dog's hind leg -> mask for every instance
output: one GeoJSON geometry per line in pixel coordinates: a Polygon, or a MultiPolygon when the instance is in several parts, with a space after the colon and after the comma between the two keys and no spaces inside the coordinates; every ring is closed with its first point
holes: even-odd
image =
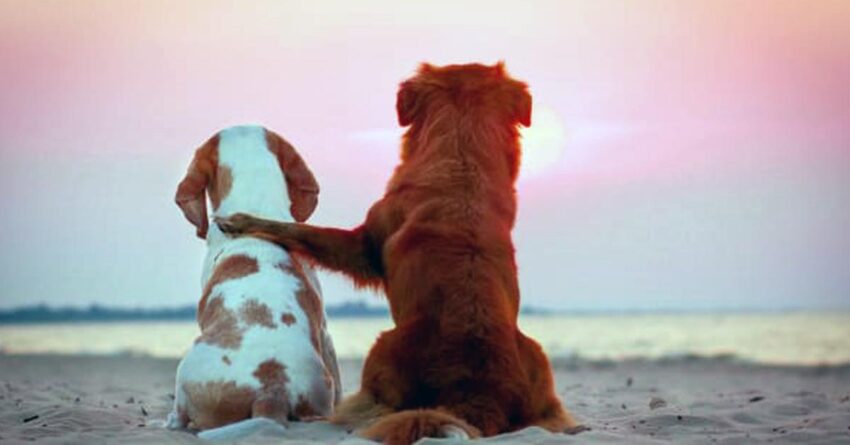
{"type": "Polygon", "coordinates": [[[538,426],[553,432],[577,433],[585,430],[570,414],[562,405],[555,392],[551,366],[540,345],[520,332],[517,332],[517,345],[521,360],[526,370],[531,386],[529,393],[531,409],[534,416],[531,420],[531,425],[538,426]]]}
{"type": "Polygon", "coordinates": [[[381,334],[376,341],[369,353],[364,364],[361,380],[361,388],[359,392],[343,399],[336,408],[334,414],[331,418],[332,423],[349,426],[352,430],[365,427],[379,419],[399,409],[403,404],[405,394],[411,393],[410,376],[404,372],[396,357],[405,357],[399,353],[399,349],[404,347],[405,327],[397,327],[381,334]]]}

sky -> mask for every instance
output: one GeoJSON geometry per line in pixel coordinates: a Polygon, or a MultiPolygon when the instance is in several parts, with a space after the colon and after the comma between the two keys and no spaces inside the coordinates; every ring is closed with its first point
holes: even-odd
{"type": "MultiPolygon", "coordinates": [[[[37,304],[85,306],[92,303],[130,307],[176,306],[198,302],[204,245],[173,203],[173,193],[196,147],[219,129],[235,124],[260,123],[280,133],[295,145],[321,183],[320,203],[310,223],[342,227],[359,225],[370,205],[379,198],[398,158],[398,129],[394,104],[398,83],[411,76],[421,61],[437,64],[504,61],[510,74],[529,83],[534,102],[533,126],[524,132],[524,158],[518,186],[519,213],[514,233],[523,303],[566,310],[850,308],[850,1],[545,1],[523,2],[455,1],[404,2],[220,1],[0,1],[0,308],[37,304]]],[[[380,297],[357,291],[342,277],[321,274],[326,305],[351,300],[381,302],[380,297]]]]}

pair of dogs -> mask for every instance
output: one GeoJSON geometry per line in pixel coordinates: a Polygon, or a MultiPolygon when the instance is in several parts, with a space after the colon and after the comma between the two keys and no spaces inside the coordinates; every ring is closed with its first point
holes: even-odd
{"type": "Polygon", "coordinates": [[[258,127],[237,127],[220,132],[198,150],[188,173],[178,188],[177,203],[210,246],[204,273],[205,288],[198,311],[202,334],[178,368],[175,408],[168,422],[173,427],[211,428],[252,417],[266,417],[280,421],[329,416],[332,422],[357,429],[361,436],[390,443],[412,443],[422,437],[445,436],[476,438],[536,425],[557,432],[580,429],[556,396],[550,364],[539,345],[518,330],[519,292],[511,233],[516,213],[515,183],[520,161],[518,125],[531,125],[531,98],[524,83],[509,78],[502,63],[492,66],[476,64],[435,67],[424,63],[414,77],[402,83],[397,96],[398,123],[409,127],[402,140],[401,159],[383,197],[371,207],[363,224],[350,230],[302,225],[316,206],[318,186],[309,170],[291,146],[275,134],[258,127]],[[333,346],[326,332],[313,265],[344,273],[358,285],[385,291],[396,327],[379,335],[365,360],[360,391],[340,401],[339,378],[333,346]],[[214,206],[217,225],[208,225],[204,191],[214,206]]]}

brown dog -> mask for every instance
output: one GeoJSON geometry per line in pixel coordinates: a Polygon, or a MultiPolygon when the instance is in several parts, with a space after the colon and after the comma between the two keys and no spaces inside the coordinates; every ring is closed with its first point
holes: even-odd
{"type": "Polygon", "coordinates": [[[359,285],[385,289],[396,328],[382,333],[369,353],[364,366],[360,391],[341,402],[334,417],[336,422],[362,428],[360,435],[390,443],[411,443],[424,436],[488,436],[535,425],[554,431],[575,430],[576,424],[562,406],[554,390],[550,364],[538,344],[521,333],[517,326],[519,294],[511,234],[516,210],[514,183],[518,172],[520,154],[517,125],[530,126],[531,100],[526,85],[507,76],[501,63],[493,67],[476,64],[439,67],[423,65],[416,76],[402,84],[396,101],[400,125],[410,127],[404,137],[401,160],[383,198],[372,206],[362,226],[348,230],[276,222],[240,215],[218,222],[224,231],[262,237],[312,258],[318,265],[347,274],[359,285]]]}

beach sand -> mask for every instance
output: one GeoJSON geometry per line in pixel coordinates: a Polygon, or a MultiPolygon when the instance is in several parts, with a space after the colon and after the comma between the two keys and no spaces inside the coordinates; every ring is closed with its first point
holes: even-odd
{"type": "MultiPolygon", "coordinates": [[[[483,443],[587,444],[606,443],[690,443],[695,444],[788,443],[833,444],[850,442],[850,366],[796,367],[765,366],[744,363],[731,359],[684,358],[652,361],[600,362],[555,361],[557,388],[565,403],[590,430],[573,437],[532,428],[479,441],[483,443]]],[[[176,360],[128,356],[0,355],[0,441],[11,443],[31,441],[42,443],[203,443],[192,434],[166,430],[158,426],[171,408],[176,360]]],[[[291,424],[285,434],[258,434],[243,443],[368,443],[324,422],[291,424]]],[[[357,388],[362,361],[350,360],[341,362],[344,388],[349,393],[357,388]]],[[[450,441],[426,439],[419,443],[446,443],[450,441]]]]}

